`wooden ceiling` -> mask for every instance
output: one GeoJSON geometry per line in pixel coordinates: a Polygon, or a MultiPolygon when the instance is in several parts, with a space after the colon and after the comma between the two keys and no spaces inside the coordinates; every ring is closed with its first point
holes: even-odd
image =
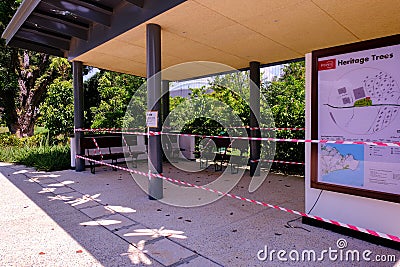
{"type": "MultiPolygon", "coordinates": [[[[156,23],[162,27],[162,65],[163,69],[185,62],[198,61],[218,62],[227,65],[226,70],[231,68],[240,69],[248,67],[250,61],[258,61],[262,64],[266,64],[304,57],[305,54],[317,49],[329,47],[396,34],[400,34],[400,0],[382,0],[376,1],[354,0],[229,0],[187,0],[129,29],[99,44],[78,53],[65,52],[69,60],[78,60],[87,65],[146,77],[146,59],[145,50],[146,23],[156,23]]],[[[175,71],[176,75],[167,78],[174,80],[192,77],[198,74],[192,67],[192,71],[175,71]]],[[[218,65],[205,69],[204,62],[195,64],[201,73],[206,69],[221,71],[226,68],[222,65],[218,65]]],[[[140,9],[146,11],[147,0],[143,0],[140,9]]],[[[56,0],[45,0],[47,4],[56,0]]]]}

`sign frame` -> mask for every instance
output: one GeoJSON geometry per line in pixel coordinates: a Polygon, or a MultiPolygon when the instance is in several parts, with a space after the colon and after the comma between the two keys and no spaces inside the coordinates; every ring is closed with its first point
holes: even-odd
{"type": "MultiPolygon", "coordinates": [[[[319,98],[318,93],[319,89],[318,80],[318,70],[322,68],[325,70],[334,69],[333,62],[326,62],[322,65],[318,58],[322,58],[355,52],[396,45],[400,45],[400,34],[390,36],[366,41],[365,41],[318,50],[312,52],[311,89],[311,137],[314,141],[319,139],[319,102],[318,104],[319,98]]],[[[400,203],[400,195],[398,194],[355,187],[335,184],[320,181],[318,176],[319,160],[319,143],[311,143],[311,150],[310,175],[311,188],[313,188],[353,195],[382,200],[396,203],[400,203]]]]}

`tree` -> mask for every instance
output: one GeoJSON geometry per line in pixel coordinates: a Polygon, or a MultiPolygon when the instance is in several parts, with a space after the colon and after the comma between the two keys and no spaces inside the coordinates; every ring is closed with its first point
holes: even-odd
{"type": "Polygon", "coordinates": [[[249,83],[250,81],[249,76],[249,72],[238,71],[230,74],[220,75],[215,77],[211,84],[211,88],[213,91],[209,96],[226,104],[239,116],[243,123],[243,125],[248,125],[249,121],[250,107],[249,108],[250,87],[249,83]]]}
{"type": "MultiPolygon", "coordinates": [[[[3,113],[2,118],[9,128],[10,130],[15,128],[13,122],[17,121],[17,114],[13,111],[15,111],[15,97],[18,86],[18,82],[17,74],[13,71],[18,63],[18,50],[14,48],[8,47],[5,44],[5,40],[1,38],[0,43],[0,110],[3,113]]],[[[0,1],[0,31],[3,32],[15,11],[19,5],[21,1],[0,1]]]]}
{"type": "MultiPolygon", "coordinates": [[[[132,97],[135,97],[135,93],[140,86],[145,82],[145,79],[140,77],[108,71],[106,71],[101,73],[101,75],[97,76],[98,80],[98,90],[100,97],[100,101],[99,105],[90,108],[93,118],[91,128],[101,128],[122,127],[126,109],[132,97]]],[[[143,116],[145,115],[143,111],[143,116]]]]}
{"type": "MultiPolygon", "coordinates": [[[[34,127],[39,115],[39,105],[43,100],[49,85],[58,77],[65,76],[69,63],[61,60],[52,59],[49,55],[7,47],[4,40],[1,40],[0,53],[0,74],[1,78],[0,85],[0,104],[4,110],[6,123],[11,133],[15,133],[19,137],[28,136],[32,136],[34,132],[34,127]]],[[[2,1],[0,4],[1,31],[4,31],[5,27],[11,18],[21,1],[2,1]]]]}
{"type": "Polygon", "coordinates": [[[94,114],[91,111],[91,107],[97,107],[100,105],[101,99],[98,89],[99,85],[99,81],[100,77],[104,74],[105,70],[101,70],[95,74],[90,78],[84,82],[84,127],[86,128],[90,128],[92,124],[94,118],[94,114]]]}
{"type": "Polygon", "coordinates": [[[44,101],[40,106],[40,119],[48,130],[51,135],[56,136],[62,134],[72,134],[74,129],[73,125],[74,115],[73,92],[72,80],[65,80],[58,78],[48,87],[47,95],[44,101]]]}
{"type": "MultiPolygon", "coordinates": [[[[275,122],[275,126],[280,128],[289,127],[305,128],[305,62],[301,61],[285,65],[282,70],[282,75],[277,79],[262,86],[262,92],[266,97],[275,122]]],[[[304,148],[304,144],[300,143],[278,142],[276,145],[276,159],[283,160],[300,162],[304,162],[305,153],[304,148]]],[[[282,138],[287,138],[300,139],[304,138],[304,131],[277,131],[277,137],[282,138]]],[[[275,168],[285,172],[293,172],[300,174],[304,171],[300,165],[276,165],[275,168]]]]}

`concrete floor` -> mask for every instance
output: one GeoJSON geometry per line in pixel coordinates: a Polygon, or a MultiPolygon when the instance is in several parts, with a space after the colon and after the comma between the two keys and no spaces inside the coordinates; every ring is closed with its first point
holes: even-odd
{"type": "MultiPolygon", "coordinates": [[[[207,266],[400,266],[400,251],[391,249],[307,225],[302,225],[299,219],[287,226],[287,222],[298,216],[235,199],[225,197],[206,205],[195,207],[177,207],[149,199],[129,173],[122,171],[113,171],[108,167],[98,167],[94,175],[89,170],[78,173],[72,170],[46,173],[22,166],[0,163],[0,227],[0,266],[207,266]],[[275,253],[274,260],[259,261],[257,254],[266,247],[270,250],[298,251],[313,250],[319,255],[323,250],[338,249],[336,242],[341,238],[347,240],[347,250],[371,250],[373,255],[394,255],[397,260],[384,263],[359,261],[331,260],[326,254],[322,261],[279,261],[275,253]]],[[[237,195],[304,212],[304,179],[299,177],[270,174],[255,193],[248,193],[249,181],[247,171],[231,192],[237,195]]],[[[165,163],[163,175],[200,185],[214,181],[209,188],[224,188],[229,181],[236,178],[228,172],[220,179],[221,172],[214,172],[212,167],[201,172],[187,173],[165,163]],[[221,184],[215,183],[221,179],[221,184]]],[[[215,193],[198,194],[193,191],[180,190],[165,183],[165,200],[172,202],[177,200],[194,205],[215,193]]],[[[137,169],[145,171],[147,166],[142,162],[137,169]]],[[[138,181],[146,185],[148,177],[138,181]]]]}

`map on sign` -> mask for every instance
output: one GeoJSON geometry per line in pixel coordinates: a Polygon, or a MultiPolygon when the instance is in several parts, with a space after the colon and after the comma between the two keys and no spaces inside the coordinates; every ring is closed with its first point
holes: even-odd
{"type": "Polygon", "coordinates": [[[363,178],[364,154],[363,146],[353,145],[347,145],[327,144],[321,146],[320,157],[320,170],[322,181],[327,182],[333,182],[344,185],[363,186],[364,182],[363,178]]]}
{"type": "MultiPolygon", "coordinates": [[[[400,44],[334,55],[318,57],[317,64],[318,88],[317,86],[318,139],[322,140],[359,141],[365,142],[374,141],[385,143],[400,142],[400,44]]],[[[394,194],[400,194],[400,147],[335,144],[318,144],[318,173],[317,182],[333,185],[345,186],[356,189],[363,189],[394,194]]]]}
{"type": "Polygon", "coordinates": [[[345,74],[336,81],[330,93],[327,103],[322,103],[329,107],[329,117],[336,125],[348,133],[359,134],[373,134],[382,130],[390,126],[394,122],[400,110],[400,89],[396,80],[390,74],[380,70],[372,68],[359,68],[345,74]]]}

